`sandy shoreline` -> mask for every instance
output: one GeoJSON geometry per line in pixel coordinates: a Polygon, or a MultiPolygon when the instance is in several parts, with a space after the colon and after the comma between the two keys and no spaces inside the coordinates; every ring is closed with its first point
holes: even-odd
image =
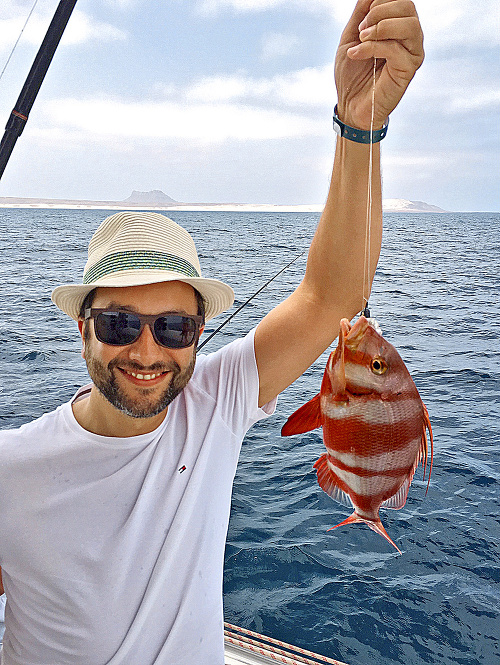
{"type": "MultiPolygon", "coordinates": [[[[179,202],[165,203],[143,203],[127,201],[107,201],[23,198],[19,197],[0,197],[0,208],[25,209],[61,209],[108,210],[112,211],[127,210],[146,210],[167,212],[171,211],[206,212],[234,212],[319,213],[323,212],[324,204],[303,204],[297,205],[275,204],[205,203],[185,203],[179,202]]],[[[399,213],[418,213],[431,212],[442,213],[447,211],[420,201],[411,201],[403,199],[383,199],[383,211],[399,213]]]]}
{"type": "Polygon", "coordinates": [[[211,205],[201,204],[171,205],[167,206],[151,205],[135,205],[96,203],[86,204],[70,203],[7,203],[0,202],[0,208],[25,209],[88,209],[117,210],[139,210],[170,211],[198,211],[203,212],[210,211],[235,212],[322,212],[324,204],[299,205],[247,204],[215,204],[211,205]]]}

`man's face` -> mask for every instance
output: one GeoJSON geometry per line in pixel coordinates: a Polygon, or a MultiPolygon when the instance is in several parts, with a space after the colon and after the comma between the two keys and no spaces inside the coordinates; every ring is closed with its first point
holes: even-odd
{"type": "MultiPolygon", "coordinates": [[[[161,414],[187,384],[194,370],[195,358],[195,345],[184,349],[169,349],[157,344],[148,326],[144,327],[140,336],[134,343],[126,346],[113,346],[104,344],[95,338],[94,322],[90,319],[87,338],[82,334],[84,341],[82,354],[86,362],[89,374],[94,384],[109,402],[123,413],[135,418],[147,418],[161,414]]],[[[197,314],[197,303],[194,290],[190,285],[178,281],[140,286],[119,288],[98,288],[92,306],[96,308],[124,309],[143,314],[156,314],[167,312],[182,314],[197,314]]],[[[84,324],[80,322],[81,331],[85,330],[84,324]]]]}

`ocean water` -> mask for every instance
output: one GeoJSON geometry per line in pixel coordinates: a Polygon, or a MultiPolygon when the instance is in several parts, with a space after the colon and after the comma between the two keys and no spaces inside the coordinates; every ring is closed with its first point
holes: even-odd
{"type": "MultiPolygon", "coordinates": [[[[245,440],[235,483],[226,557],[224,594],[226,620],[354,665],[421,665],[497,665],[500,661],[500,499],[500,354],[498,313],[500,237],[500,214],[386,214],[382,252],[370,303],[387,339],[399,349],[428,408],[435,436],[434,465],[427,497],[421,471],[417,471],[404,509],[382,511],[383,522],[403,554],[362,525],[326,532],[351,512],[330,499],[318,486],[313,464],[324,450],[319,430],[284,439],[279,434],[286,417],[318,392],[328,352],[280,397],[276,414],[251,429],[245,440]]],[[[1,428],[14,428],[66,401],[87,378],[80,352],[76,325],[50,304],[50,291],[57,284],[79,280],[85,260],[88,238],[108,212],[91,210],[0,210],[0,291],[4,314],[0,320],[1,428]]],[[[226,280],[235,287],[238,306],[290,260],[307,249],[319,216],[307,213],[170,212],[170,216],[193,233],[205,274],[226,280]]],[[[226,326],[202,351],[206,353],[244,334],[298,285],[306,265],[303,255],[226,326]]]]}

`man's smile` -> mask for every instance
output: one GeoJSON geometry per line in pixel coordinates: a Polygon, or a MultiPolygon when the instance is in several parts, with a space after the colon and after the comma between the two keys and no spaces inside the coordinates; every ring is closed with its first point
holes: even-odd
{"type": "Polygon", "coordinates": [[[143,373],[122,368],[116,367],[125,378],[134,384],[139,386],[143,386],[153,387],[160,383],[167,375],[171,374],[172,370],[168,370],[161,372],[157,372],[143,373]]]}

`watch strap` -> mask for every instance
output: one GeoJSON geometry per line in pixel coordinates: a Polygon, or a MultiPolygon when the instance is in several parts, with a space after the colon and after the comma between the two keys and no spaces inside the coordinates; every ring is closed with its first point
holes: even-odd
{"type": "Polygon", "coordinates": [[[379,142],[386,136],[389,122],[389,118],[381,129],[372,131],[368,130],[363,130],[351,127],[342,122],[338,117],[338,106],[336,105],[334,110],[333,121],[333,128],[338,135],[354,142],[367,144],[379,142]]]}

